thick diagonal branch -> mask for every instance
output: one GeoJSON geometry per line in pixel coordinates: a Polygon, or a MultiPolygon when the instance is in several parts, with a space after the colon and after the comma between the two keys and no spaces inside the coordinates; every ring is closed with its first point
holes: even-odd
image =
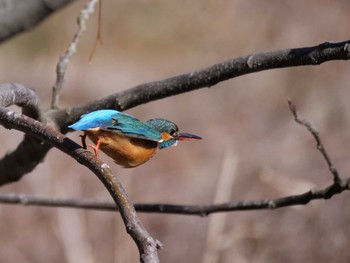
{"type": "Polygon", "coordinates": [[[158,240],[153,239],[142,225],[136,214],[136,212],[125,191],[120,183],[112,173],[108,165],[99,160],[91,153],[87,151],[74,142],[57,131],[37,121],[18,113],[0,107],[0,124],[9,129],[16,129],[41,140],[46,143],[51,145],[69,155],[92,171],[100,180],[105,186],[113,198],[122,216],[127,231],[133,238],[140,252],[141,262],[159,262],[157,253],[157,249],[161,246],[158,240]]]}

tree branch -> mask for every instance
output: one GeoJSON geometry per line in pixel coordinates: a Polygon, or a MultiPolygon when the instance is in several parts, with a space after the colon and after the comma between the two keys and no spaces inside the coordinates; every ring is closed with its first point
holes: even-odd
{"type": "MultiPolygon", "coordinates": [[[[337,60],[348,60],[350,57],[350,40],[340,42],[327,42],[315,46],[258,53],[225,61],[199,70],[158,81],[142,84],[137,86],[108,96],[103,98],[85,103],[81,105],[55,112],[55,118],[63,130],[68,125],[76,121],[81,115],[91,111],[104,108],[115,109],[123,111],[136,106],[160,99],[207,87],[211,87],[223,81],[244,75],[266,70],[281,68],[310,65],[318,65],[325,62],[337,60]]],[[[62,131],[67,133],[67,129],[62,131]]]]}
{"type": "Polygon", "coordinates": [[[57,131],[41,123],[26,116],[9,110],[5,108],[0,108],[0,124],[9,129],[16,129],[42,140],[46,143],[50,144],[55,147],[74,158],[77,161],[91,170],[100,180],[102,182],[113,198],[122,216],[127,231],[135,241],[140,253],[141,262],[159,262],[157,253],[157,249],[162,245],[157,240],[153,239],[142,225],[136,214],[136,212],[125,191],[120,183],[112,173],[108,165],[98,159],[90,152],[84,149],[73,141],[57,131]]]}
{"type": "MultiPolygon", "coordinates": [[[[6,154],[0,161],[0,169],[1,173],[0,180],[0,185],[10,182],[17,181],[24,175],[32,171],[45,156],[51,146],[42,143],[42,141],[29,135],[25,135],[23,139],[16,149],[6,154]]],[[[41,120],[41,116],[39,100],[34,90],[25,87],[19,84],[2,84],[0,87],[0,107],[7,107],[12,105],[16,105],[22,108],[22,113],[34,119],[41,120]]]]}
{"type": "MultiPolygon", "coordinates": [[[[266,209],[270,210],[280,208],[299,205],[305,205],[314,200],[329,199],[335,195],[347,190],[350,190],[350,178],[342,179],[338,183],[334,183],[324,188],[311,190],[298,195],[285,196],[280,198],[259,200],[230,202],[226,203],[201,205],[169,204],[163,204],[159,203],[151,204],[144,204],[138,203],[133,205],[137,212],[151,213],[172,214],[207,216],[210,214],[222,212],[249,211],[266,209]]],[[[57,198],[10,193],[6,194],[0,194],[0,203],[34,206],[59,207],[64,208],[74,208],[107,211],[114,211],[118,210],[115,204],[110,202],[101,202],[93,200],[89,200],[62,198],[57,198]]]]}
{"type": "Polygon", "coordinates": [[[0,0],[0,43],[1,43],[22,32],[28,31],[34,27],[42,21],[48,16],[66,5],[75,1],[70,0],[10,0],[0,0]]]}
{"type": "Polygon", "coordinates": [[[24,87],[23,85],[14,83],[13,84],[8,83],[0,85],[0,107],[8,107],[12,105],[16,105],[22,108],[22,113],[32,118],[37,120],[41,119],[41,115],[40,108],[39,99],[35,91],[29,88],[24,87]]]}
{"type": "MultiPolygon", "coordinates": [[[[350,40],[342,42],[334,43],[328,42],[311,47],[281,50],[277,51],[259,53],[226,61],[200,70],[159,81],[139,85],[121,92],[116,93],[106,97],[88,102],[84,104],[66,109],[56,110],[52,110],[45,113],[45,119],[50,123],[54,123],[58,129],[64,133],[68,132],[68,125],[78,120],[81,115],[94,110],[106,108],[121,110],[121,111],[149,102],[159,99],[195,90],[201,88],[212,86],[222,81],[239,76],[269,69],[308,65],[317,65],[327,61],[340,60],[348,60],[350,56],[350,40]]],[[[48,150],[44,145],[40,152],[40,145],[37,145],[37,165],[46,154],[48,150]]],[[[19,179],[24,173],[16,175],[19,179]]]]}

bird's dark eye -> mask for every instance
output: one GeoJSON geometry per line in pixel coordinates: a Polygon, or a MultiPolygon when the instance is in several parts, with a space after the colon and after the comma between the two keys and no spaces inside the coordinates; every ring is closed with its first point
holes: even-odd
{"type": "Polygon", "coordinates": [[[171,129],[169,133],[172,137],[177,131],[175,129],[171,129]]]}

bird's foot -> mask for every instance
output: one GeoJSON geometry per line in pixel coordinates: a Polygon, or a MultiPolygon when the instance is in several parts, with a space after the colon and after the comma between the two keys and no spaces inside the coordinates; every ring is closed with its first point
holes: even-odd
{"type": "Polygon", "coordinates": [[[99,140],[98,140],[96,145],[93,145],[89,144],[88,146],[92,148],[94,152],[96,157],[99,157],[99,152],[98,152],[101,142],[100,138],[99,140]]]}

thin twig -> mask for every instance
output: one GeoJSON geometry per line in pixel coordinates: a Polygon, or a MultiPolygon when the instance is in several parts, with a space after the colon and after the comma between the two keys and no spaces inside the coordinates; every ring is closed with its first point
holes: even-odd
{"type": "MultiPolygon", "coordinates": [[[[267,209],[271,210],[286,207],[298,205],[305,205],[311,201],[323,199],[329,199],[335,195],[342,193],[343,191],[350,190],[350,178],[345,178],[336,184],[334,183],[326,187],[305,192],[301,194],[272,199],[245,201],[241,201],[213,204],[202,205],[168,204],[157,203],[151,204],[141,204],[143,203],[133,204],[137,212],[186,215],[206,216],[213,213],[243,211],[249,211],[267,209]]],[[[116,211],[117,209],[115,203],[82,199],[56,198],[21,194],[3,193],[0,196],[0,203],[34,206],[59,207],[65,208],[84,209],[107,211],[116,211]]]]}
{"type": "Polygon", "coordinates": [[[319,150],[326,162],[329,169],[333,176],[334,183],[340,183],[341,179],[340,179],[338,170],[337,170],[327,152],[321,140],[319,132],[316,129],[312,124],[299,115],[296,109],[296,107],[290,99],[288,99],[288,104],[296,122],[303,126],[307,128],[307,130],[311,133],[315,140],[317,149],[319,150]]]}
{"type": "Polygon", "coordinates": [[[89,57],[88,62],[91,63],[97,47],[100,43],[101,46],[103,44],[102,37],[102,0],[100,0],[99,3],[98,23],[98,26],[97,33],[93,47],[93,48],[89,57]]]}
{"type": "Polygon", "coordinates": [[[76,53],[77,47],[83,33],[86,29],[86,23],[90,16],[94,11],[94,5],[100,0],[90,0],[80,12],[77,21],[78,27],[77,31],[67,49],[60,57],[56,67],[56,81],[53,87],[51,105],[51,109],[57,109],[59,106],[60,93],[61,93],[64,84],[66,71],[71,57],[76,53]]]}

